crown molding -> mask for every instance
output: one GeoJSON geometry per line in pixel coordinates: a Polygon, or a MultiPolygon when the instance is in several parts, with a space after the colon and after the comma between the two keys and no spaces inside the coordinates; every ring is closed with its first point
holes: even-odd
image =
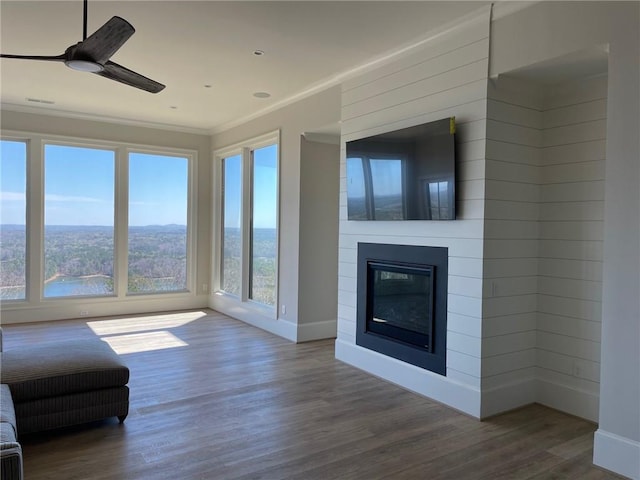
{"type": "Polygon", "coordinates": [[[542,0],[498,0],[493,4],[492,21],[496,20],[513,14],[517,12],[528,8],[534,5],[542,2],[542,0]]]}
{"type": "Polygon", "coordinates": [[[107,123],[145,128],[197,135],[210,136],[210,131],[207,129],[160,123],[136,120],[126,118],[105,116],[62,110],[52,109],[44,107],[40,107],[28,106],[2,102],[0,105],[0,111],[7,111],[66,118],[81,120],[107,123]]]}

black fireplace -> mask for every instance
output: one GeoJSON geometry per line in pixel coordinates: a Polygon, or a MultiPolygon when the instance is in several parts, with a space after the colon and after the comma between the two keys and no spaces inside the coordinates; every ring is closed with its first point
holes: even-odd
{"type": "Polygon", "coordinates": [[[385,244],[358,243],[357,331],[355,344],[443,375],[446,373],[446,330],[448,263],[448,249],[443,247],[432,247],[385,244]]]}

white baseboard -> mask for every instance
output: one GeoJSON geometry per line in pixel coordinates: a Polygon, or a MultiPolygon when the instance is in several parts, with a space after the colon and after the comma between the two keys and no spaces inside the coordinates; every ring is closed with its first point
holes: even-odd
{"type": "Polygon", "coordinates": [[[536,396],[536,402],[550,407],[588,420],[597,423],[599,416],[599,394],[576,389],[570,387],[545,380],[537,379],[536,396]]]}
{"type": "Polygon", "coordinates": [[[10,324],[65,320],[85,317],[89,318],[147,313],[197,309],[201,308],[205,309],[209,307],[208,297],[204,295],[169,294],[154,298],[150,295],[137,295],[121,299],[93,297],[58,300],[53,299],[40,302],[35,305],[24,304],[14,305],[3,304],[1,310],[2,324],[10,324]]]}
{"type": "Polygon", "coordinates": [[[595,465],[635,480],[640,480],[640,442],[634,441],[600,429],[595,432],[594,441],[594,456],[593,460],[595,465]]]}
{"type": "Polygon", "coordinates": [[[275,318],[275,312],[270,312],[266,309],[246,302],[242,303],[236,300],[220,295],[214,295],[210,298],[209,307],[226,315],[284,338],[291,341],[296,342],[298,335],[298,325],[287,320],[275,318]]]}
{"type": "Polygon", "coordinates": [[[330,320],[305,324],[298,324],[297,329],[297,342],[304,342],[316,340],[335,338],[337,334],[337,320],[335,319],[330,320]]]}
{"type": "Polygon", "coordinates": [[[486,389],[482,391],[482,403],[481,407],[482,419],[537,402],[536,401],[536,382],[534,377],[523,379],[520,381],[498,386],[490,389],[486,389]]]}
{"type": "Polygon", "coordinates": [[[338,339],[335,344],[335,354],[337,359],[385,380],[446,405],[476,418],[480,418],[480,405],[481,395],[478,389],[447,378],[429,371],[398,360],[338,339]]]}

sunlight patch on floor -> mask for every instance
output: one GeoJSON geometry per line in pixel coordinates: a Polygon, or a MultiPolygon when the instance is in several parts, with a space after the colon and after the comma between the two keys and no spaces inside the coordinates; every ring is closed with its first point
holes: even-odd
{"type": "Polygon", "coordinates": [[[189,345],[168,331],[154,331],[150,332],[115,336],[103,338],[102,340],[109,344],[112,349],[118,354],[123,354],[136,353],[174,348],[187,346],[189,345]]]}
{"type": "Polygon", "coordinates": [[[173,328],[178,327],[207,316],[206,312],[198,311],[190,312],[152,315],[139,317],[135,316],[109,320],[97,320],[87,322],[87,325],[92,329],[95,334],[100,336],[107,335],[117,335],[121,334],[173,328]]]}

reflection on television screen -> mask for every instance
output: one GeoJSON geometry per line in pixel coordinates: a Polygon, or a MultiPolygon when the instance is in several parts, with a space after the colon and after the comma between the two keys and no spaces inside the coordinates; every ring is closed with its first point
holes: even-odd
{"type": "Polygon", "coordinates": [[[433,122],[348,142],[346,166],[347,181],[348,220],[455,220],[455,119],[451,117],[433,122]]]}

